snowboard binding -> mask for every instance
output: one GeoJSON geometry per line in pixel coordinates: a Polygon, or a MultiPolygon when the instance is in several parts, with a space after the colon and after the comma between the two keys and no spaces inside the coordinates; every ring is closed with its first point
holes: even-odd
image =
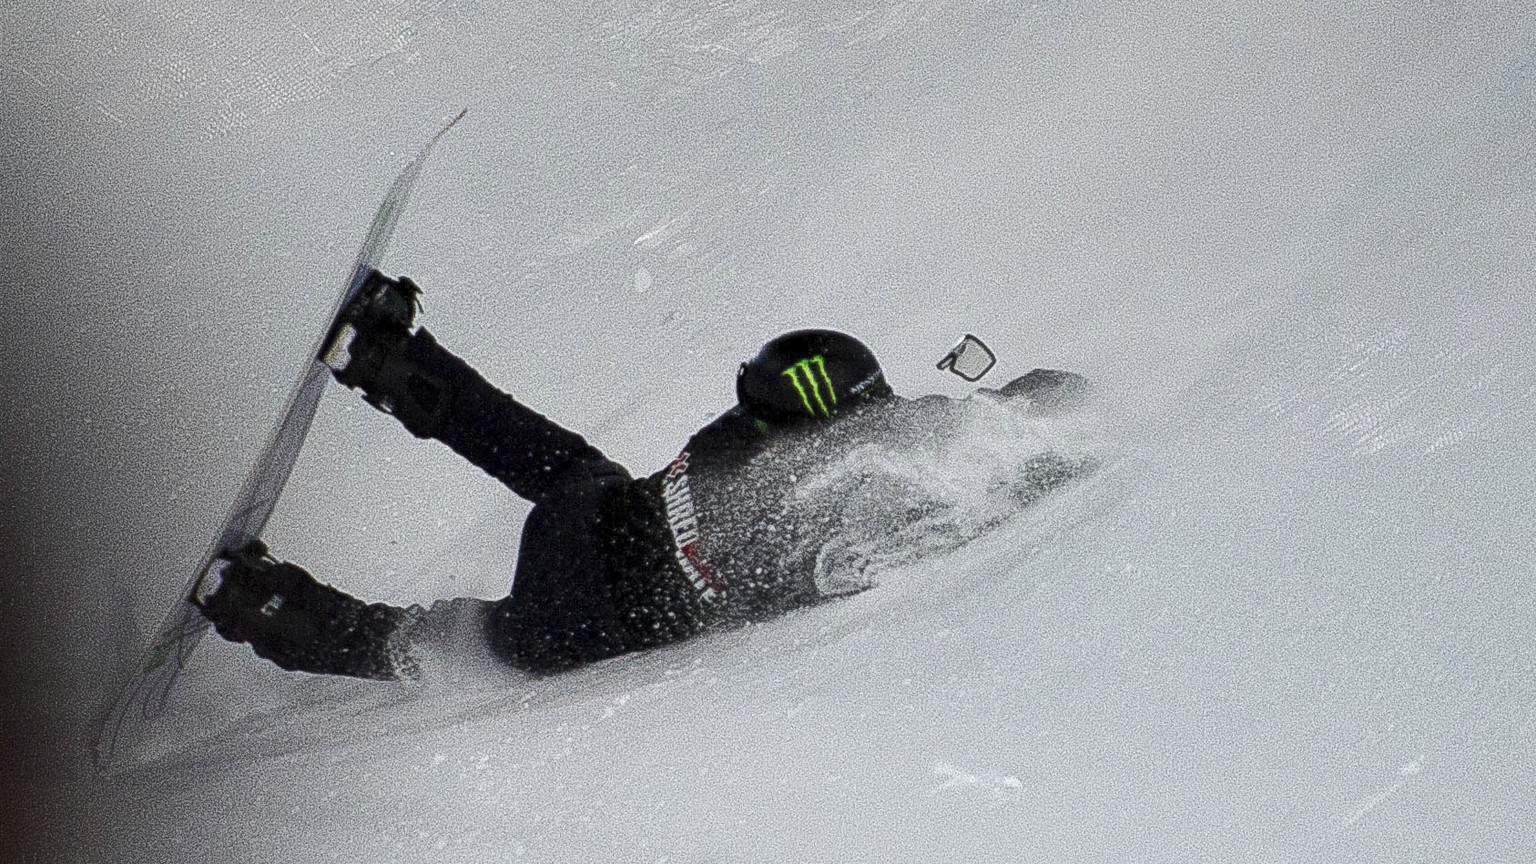
{"type": "Polygon", "coordinates": [[[333,372],[338,382],[351,388],[364,387],[377,377],[389,358],[410,335],[416,314],[420,311],[421,288],[408,277],[392,278],[375,268],[369,270],[358,294],[339,312],[319,357],[333,372]]]}
{"type": "Polygon", "coordinates": [[[370,268],[356,297],[341,310],[319,355],[340,384],[360,391],[369,404],[399,419],[416,437],[431,437],[437,429],[446,401],[442,383],[412,361],[412,339],[430,337],[412,330],[420,305],[421,288],[408,277],[392,277],[370,268]]]}
{"type": "Polygon", "coordinates": [[[237,642],[248,641],[255,622],[275,618],[283,608],[294,584],[303,579],[301,568],[274,560],[261,540],[255,540],[245,548],[223,554],[212,561],[207,571],[194,587],[191,599],[225,639],[237,642]]]}
{"type": "Polygon", "coordinates": [[[398,677],[389,650],[389,638],[401,621],[402,611],[382,604],[367,604],[317,580],[299,565],[275,560],[258,538],[242,549],[218,556],[195,586],[191,600],[221,636],[230,642],[250,644],[255,653],[288,670],[386,680],[398,677]]]}

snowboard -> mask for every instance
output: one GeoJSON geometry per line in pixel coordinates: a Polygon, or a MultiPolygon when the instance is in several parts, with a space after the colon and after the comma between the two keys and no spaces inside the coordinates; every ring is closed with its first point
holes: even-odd
{"type": "Polygon", "coordinates": [[[434,145],[467,113],[465,108],[448,121],[398,173],[375,214],[340,295],[320,330],[317,345],[306,357],[284,407],[219,532],[127,681],[105,720],[96,747],[96,764],[101,771],[119,766],[145,738],[154,720],[163,713],[175,682],[210,625],[193,601],[199,586],[228,553],[239,550],[259,538],[290,475],[332,372],[322,355],[338,314],[359,293],[370,272],[379,265],[412,189],[434,145]]]}

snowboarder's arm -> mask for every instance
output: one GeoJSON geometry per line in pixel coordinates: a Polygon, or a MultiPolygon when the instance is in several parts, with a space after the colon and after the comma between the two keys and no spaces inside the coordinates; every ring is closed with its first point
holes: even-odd
{"type": "MultiPolygon", "coordinates": [[[[1086,398],[1091,386],[1087,378],[1076,373],[1060,370],[1036,369],[1011,381],[1000,388],[977,387],[976,393],[1001,401],[1021,410],[1049,410],[1074,406],[1086,398]]],[[[907,416],[934,418],[941,415],[944,408],[961,404],[964,400],[937,394],[932,394],[913,399],[896,399],[907,416]]]]}
{"type": "Polygon", "coordinates": [[[978,392],[1008,401],[1026,400],[1031,407],[1048,408],[1068,407],[1080,403],[1086,396],[1090,387],[1088,379],[1081,375],[1069,371],[1038,368],[1011,381],[1001,388],[979,388],[978,392]]]}

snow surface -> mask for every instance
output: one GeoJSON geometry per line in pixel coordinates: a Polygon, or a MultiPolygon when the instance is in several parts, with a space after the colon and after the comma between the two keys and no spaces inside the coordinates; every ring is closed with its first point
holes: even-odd
{"type": "MultiPolygon", "coordinates": [[[[1536,237],[1536,14],[1527,3],[904,2],[499,4],[466,0],[260,4],[16,2],[0,8],[0,103],[6,118],[0,502],[6,652],[1,844],[23,861],[1528,861],[1536,858],[1536,372],[1531,357],[1536,237]],[[426,326],[494,379],[642,473],[664,466],[690,431],[730,404],[734,362],[787,326],[836,325],[867,337],[901,393],[965,391],[932,365],[963,331],[985,337],[1003,359],[989,384],[1039,365],[1082,371],[1101,385],[1106,467],[962,549],[883,574],[879,588],[774,622],[544,680],[452,661],[415,686],[286,675],[221,642],[202,649],[138,767],[102,778],[88,766],[95,721],[222,517],[392,173],[444,117],[464,105],[471,113],[436,152],[389,260],[428,287],[426,326]]],[[[402,603],[505,593],[524,505],[440,447],[414,440],[348,393],[331,392],[268,538],[277,553],[368,599],[402,603]]]]}

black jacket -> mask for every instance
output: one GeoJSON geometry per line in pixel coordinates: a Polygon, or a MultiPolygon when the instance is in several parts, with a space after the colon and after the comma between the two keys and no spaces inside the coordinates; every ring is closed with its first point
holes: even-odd
{"type": "MultiPolygon", "coordinates": [[[[889,497],[887,489],[861,489],[856,478],[850,487],[816,501],[806,501],[801,480],[813,478],[860,447],[912,448],[950,436],[964,417],[967,401],[931,396],[916,400],[890,398],[829,424],[810,421],[799,427],[770,429],[734,407],[696,433],[667,468],[614,490],[603,523],[609,584],[624,618],[625,650],[650,647],[715,626],[764,618],[862,587],[860,580],[834,570],[849,563],[832,558],[860,512],[852,498],[864,493],[889,497]]],[[[1050,411],[1072,403],[1082,395],[1087,382],[1073,373],[1037,369],[999,389],[980,392],[1022,410],[1050,411]]],[[[1042,458],[1032,465],[1022,495],[1039,495],[1090,467],[1081,460],[1042,458]]],[[[873,542],[882,531],[895,532],[927,515],[925,500],[884,501],[873,542]]]]}

